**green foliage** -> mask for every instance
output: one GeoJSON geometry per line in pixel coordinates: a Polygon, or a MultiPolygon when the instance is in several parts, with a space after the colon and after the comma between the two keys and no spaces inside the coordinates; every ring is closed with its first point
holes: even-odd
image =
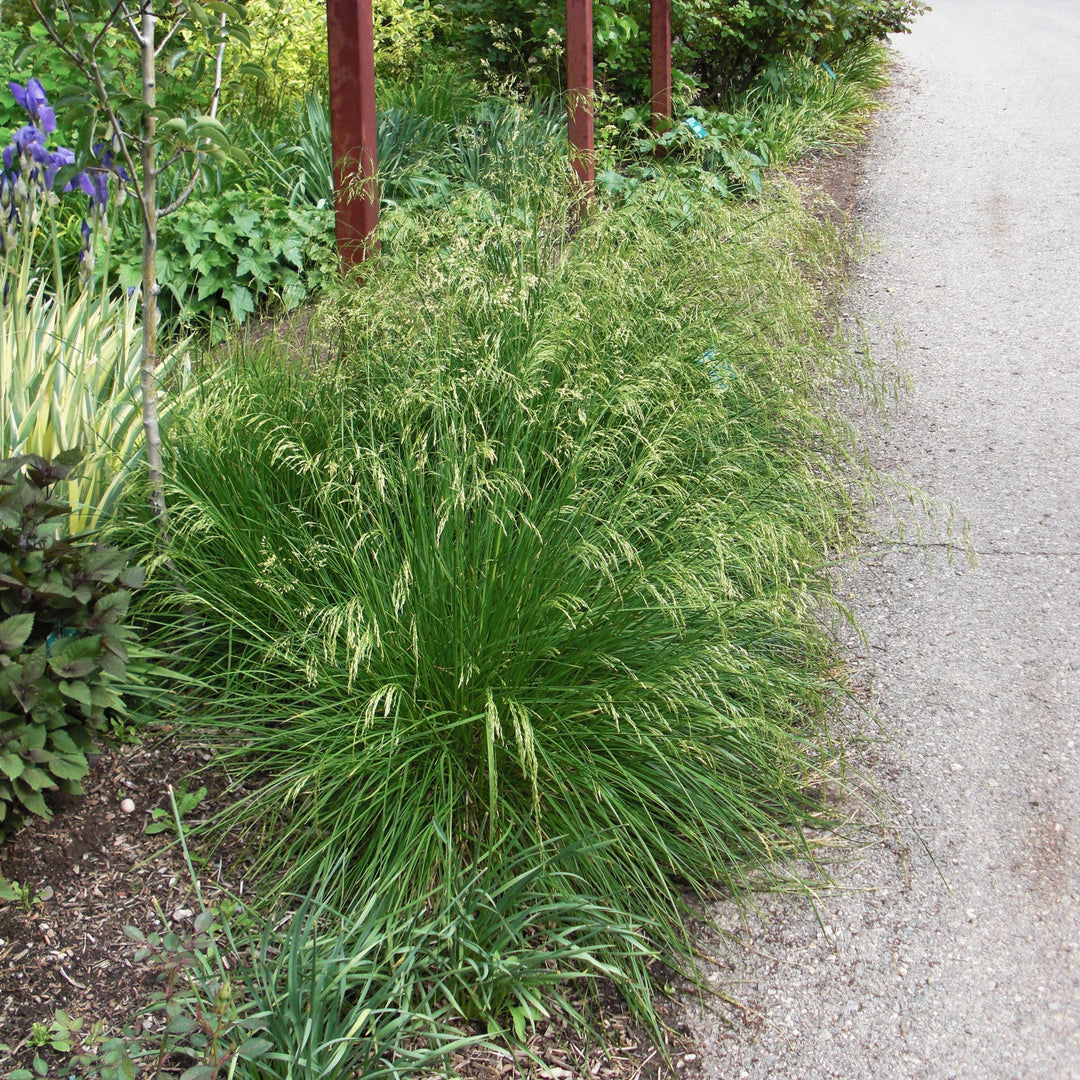
{"type": "MultiPolygon", "coordinates": [[[[426,896],[433,882],[449,895],[484,834],[559,853],[553,838],[610,840],[602,859],[567,858],[580,889],[652,930],[672,963],[683,949],[679,881],[706,896],[719,885],[736,888],[794,842],[790,828],[813,810],[802,781],[819,764],[813,726],[828,695],[829,652],[816,607],[830,596],[824,553],[842,540],[851,505],[807,381],[808,341],[818,364],[831,360],[807,284],[791,253],[811,226],[790,203],[728,213],[686,189],[666,201],[596,218],[566,251],[567,221],[529,190],[500,203],[465,193],[443,211],[398,215],[388,253],[373,269],[380,287],[348,295],[341,317],[339,363],[291,371],[278,355],[226,367],[220,382],[190,414],[168,467],[174,533],[168,553],[188,590],[159,596],[163,629],[211,686],[193,716],[258,784],[228,815],[252,828],[263,866],[281,886],[303,889],[332,861],[343,897],[384,895],[391,906],[426,896]],[[735,373],[721,391],[700,357],[711,347],[735,373]],[[197,622],[178,642],[180,615],[197,622]]],[[[647,1000],[645,962],[623,955],[626,993],[647,1000]]],[[[561,878],[543,877],[553,897],[566,896],[561,878]]]]}
{"type": "Polygon", "coordinates": [[[24,811],[52,817],[42,793],[57,789],[81,794],[80,780],[87,772],[86,752],[92,748],[92,734],[103,726],[107,714],[125,712],[119,692],[126,682],[130,630],[123,624],[133,590],[142,585],[142,571],[128,566],[125,554],[113,548],[59,536],[70,510],[53,492],[77,464],[78,454],[68,454],[51,463],[33,454],[0,461],[0,600],[0,760],[0,823],[24,811]]]}
{"type": "MultiPolygon", "coordinates": [[[[673,61],[677,85],[695,85],[715,100],[732,91],[744,90],[766,68],[802,56],[831,60],[849,46],[904,30],[927,7],[918,0],[720,0],[674,0],[672,7],[673,61]]],[[[531,69],[554,88],[562,85],[564,6],[552,0],[534,4],[488,0],[450,0],[445,5],[452,18],[444,39],[448,47],[460,46],[465,53],[484,57],[496,70],[520,73],[531,69]]],[[[644,0],[608,0],[594,4],[597,77],[624,98],[643,100],[648,94],[650,5],[644,0]]]]}
{"type": "Polygon", "coordinates": [[[200,806],[207,794],[207,789],[204,785],[195,791],[188,791],[186,785],[182,783],[172,796],[172,806],[168,809],[161,807],[154,808],[151,813],[151,820],[145,827],[144,832],[148,835],[156,835],[168,830],[179,831],[180,825],[186,815],[200,806]]]}
{"type": "MultiPolygon", "coordinates": [[[[574,1009],[558,992],[558,984],[617,972],[617,958],[607,937],[617,916],[587,895],[574,892],[580,883],[555,866],[551,872],[567,879],[567,898],[556,902],[542,886],[543,851],[528,850],[509,865],[490,858],[461,881],[449,897],[433,896],[393,908],[373,897],[347,914],[329,904],[320,888],[295,901],[285,914],[259,923],[232,901],[200,912],[189,931],[147,932],[129,926],[126,933],[138,945],[134,960],[155,970],[160,986],[120,1036],[107,1038],[58,1012],[52,1025],[34,1024],[38,1046],[69,1057],[68,1067],[87,1080],[120,1080],[137,1074],[158,1077],[183,1060],[189,1080],[227,1075],[244,1080],[356,1077],[366,1080],[427,1074],[451,1053],[481,1041],[476,1035],[462,1035],[453,1022],[463,1016],[486,1025],[490,1035],[500,1035],[506,1018],[522,1041],[528,1024],[547,1016],[553,1003],[574,1016],[574,1009]]],[[[628,950],[649,954],[641,934],[615,925],[615,931],[628,950]]],[[[591,844],[582,855],[602,857],[603,845],[591,844]]],[[[177,830],[184,841],[178,810],[174,804],[177,830]]]]}
{"type": "Polygon", "coordinates": [[[36,1048],[48,1048],[59,1053],[69,1053],[76,1041],[83,1025],[80,1019],[70,1017],[65,1011],[57,1009],[52,1021],[47,1025],[34,1022],[30,1042],[36,1048]]]}
{"type": "Polygon", "coordinates": [[[638,157],[620,160],[617,150],[602,155],[611,163],[597,173],[597,186],[602,193],[623,198],[633,197],[641,186],[660,175],[679,176],[720,197],[731,195],[759,195],[762,190],[764,171],[770,163],[771,150],[760,128],[746,114],[734,115],[717,110],[689,109],[687,119],[658,134],[653,131],[642,111],[628,110],[623,114],[624,119],[633,121],[633,149],[638,157]]]}
{"type": "Polygon", "coordinates": [[[773,161],[789,163],[808,153],[829,151],[836,146],[855,142],[862,134],[868,119],[880,105],[877,94],[887,83],[887,53],[878,41],[850,46],[833,64],[831,73],[820,64],[806,58],[772,70],[770,79],[761,79],[746,96],[744,110],[768,147],[773,161]]]}
{"type": "Polygon", "coordinates": [[[138,395],[142,343],[135,321],[136,298],[88,293],[51,295],[43,281],[28,288],[24,275],[5,279],[15,299],[0,314],[0,458],[26,452],[54,458],[66,447],[83,446],[87,455],[78,473],[68,479],[69,498],[73,501],[72,526],[77,531],[96,525],[115,499],[138,461],[142,416],[138,395]]]}
{"type": "MultiPolygon", "coordinates": [[[[463,189],[505,198],[509,182],[536,168],[554,186],[565,182],[565,119],[561,103],[555,98],[538,98],[522,101],[496,96],[475,97],[468,87],[445,97],[445,80],[424,78],[405,87],[388,88],[378,119],[379,192],[384,206],[414,206],[430,209],[451,203],[463,189]]],[[[314,93],[297,106],[297,143],[272,150],[263,142],[260,154],[265,186],[290,199],[290,204],[310,203],[320,210],[332,202],[330,123],[326,103],[314,93]]]]}
{"type": "Polygon", "coordinates": [[[47,885],[39,894],[31,883],[8,879],[0,873],[0,900],[7,902],[19,902],[24,912],[30,913],[37,904],[45,902],[53,897],[53,889],[47,885]]]}
{"type": "MultiPolygon", "coordinates": [[[[21,58],[33,67],[47,55],[64,96],[55,103],[80,132],[76,150],[83,161],[91,158],[94,143],[113,139],[118,129],[126,135],[118,153],[134,178],[137,173],[137,134],[149,109],[144,99],[138,46],[126,20],[119,18],[116,5],[108,0],[81,0],[77,12],[54,0],[32,0],[41,14],[26,29],[21,58]]],[[[163,157],[190,166],[198,154],[225,161],[230,143],[223,127],[212,115],[207,89],[217,49],[229,39],[245,46],[250,43],[241,3],[219,4],[220,13],[180,0],[167,0],[158,7],[159,39],[163,48],[155,80],[158,147],[163,157]],[[223,12],[227,18],[223,27],[218,16],[223,12]]]]}
{"type": "MultiPolygon", "coordinates": [[[[325,94],[328,90],[326,0],[292,0],[288,5],[267,0],[247,0],[246,22],[251,44],[243,63],[234,56],[227,75],[232,86],[230,113],[253,118],[262,128],[273,129],[293,103],[314,92],[325,94]]],[[[440,5],[423,0],[373,0],[375,52],[377,71],[381,77],[408,77],[414,75],[424,49],[441,21],[440,5]]]]}
{"type": "MultiPolygon", "coordinates": [[[[211,326],[211,340],[222,341],[231,325],[240,324],[258,307],[273,298],[290,311],[337,273],[332,206],[290,205],[283,196],[231,188],[217,195],[195,196],[162,223],[159,235],[158,275],[176,326],[211,326]]],[[[117,259],[121,284],[139,281],[141,270],[138,251],[128,247],[128,254],[117,259]]]]}
{"type": "Polygon", "coordinates": [[[855,141],[878,102],[874,93],[884,85],[885,56],[881,44],[869,42],[848,48],[829,70],[806,57],[777,67],[737,101],[732,112],[698,106],[681,109],[682,120],[658,134],[653,129],[649,107],[626,108],[611,116],[611,99],[604,99],[599,122],[597,184],[601,194],[620,201],[648,198],[655,185],[674,179],[720,196],[759,196],[767,169],[792,162],[804,154],[855,141]]]}

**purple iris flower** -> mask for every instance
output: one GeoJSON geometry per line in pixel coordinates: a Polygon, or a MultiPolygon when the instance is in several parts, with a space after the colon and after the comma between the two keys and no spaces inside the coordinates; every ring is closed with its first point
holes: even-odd
{"type": "Polygon", "coordinates": [[[108,172],[98,169],[82,170],[74,176],[63,189],[64,194],[69,191],[82,190],[90,199],[95,209],[103,213],[107,209],[108,197],[108,172]]]}
{"type": "Polygon", "coordinates": [[[58,147],[54,152],[46,151],[37,158],[44,167],[44,185],[46,189],[52,190],[56,175],[62,167],[73,164],[75,159],[73,151],[64,147],[58,147]]]}
{"type": "Polygon", "coordinates": [[[91,181],[94,192],[92,198],[98,210],[103,213],[107,207],[108,197],[108,173],[101,171],[94,171],[91,175],[91,181]]]}
{"type": "MultiPolygon", "coordinates": [[[[15,142],[7,149],[17,152],[20,156],[27,152],[34,163],[41,167],[41,171],[31,170],[30,177],[39,179],[46,190],[51,190],[57,173],[63,167],[74,163],[74,152],[62,146],[51,152],[45,144],[42,132],[34,127],[26,127],[15,133],[15,142]]],[[[4,161],[7,166],[8,152],[4,151],[4,161]]],[[[14,152],[11,156],[14,161],[14,152]]]]}
{"type": "Polygon", "coordinates": [[[99,160],[103,168],[113,173],[124,183],[129,182],[130,178],[126,169],[117,162],[111,148],[102,141],[93,146],[93,153],[99,160]]]}
{"type": "Polygon", "coordinates": [[[71,191],[80,190],[93,199],[95,194],[95,190],[91,179],[87,172],[81,171],[74,175],[64,188],[63,193],[71,191]]]}
{"type": "MultiPolygon", "coordinates": [[[[19,214],[17,200],[9,198],[17,185],[49,191],[53,189],[59,171],[75,163],[75,153],[67,147],[48,148],[48,138],[56,129],[55,113],[48,103],[44,88],[38,79],[32,77],[25,87],[15,81],[8,84],[15,101],[26,111],[31,122],[13,133],[10,144],[0,152],[3,168],[0,172],[0,188],[11,203],[9,216],[17,223],[19,214]]],[[[88,196],[91,204],[90,221],[107,210],[109,179],[115,175],[121,183],[128,181],[128,174],[115,160],[110,148],[103,143],[93,147],[98,162],[72,175],[64,185],[62,192],[81,191],[88,196]]],[[[84,219],[81,229],[84,241],[84,254],[90,250],[92,230],[89,222],[84,219]]]]}
{"type": "Polygon", "coordinates": [[[37,145],[44,148],[46,141],[46,133],[35,125],[27,125],[15,131],[11,137],[17,153],[22,154],[26,149],[37,145]]]}
{"type": "Polygon", "coordinates": [[[47,136],[56,130],[55,111],[49,106],[43,86],[37,78],[31,78],[25,88],[17,82],[9,82],[9,87],[14,99],[27,113],[36,126],[47,136]]]}

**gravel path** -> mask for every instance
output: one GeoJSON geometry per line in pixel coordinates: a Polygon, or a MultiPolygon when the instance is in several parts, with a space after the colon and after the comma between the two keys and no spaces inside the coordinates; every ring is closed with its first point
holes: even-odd
{"type": "Polygon", "coordinates": [[[852,646],[873,683],[875,712],[890,738],[867,748],[884,827],[864,830],[869,845],[835,870],[844,887],[819,899],[820,925],[806,901],[774,897],[745,930],[731,909],[717,914],[743,941],[712,975],[740,1004],[717,1016],[692,1007],[707,1080],[763,1078],[1080,1080],[1080,65],[1080,5],[1070,0],[935,0],[934,8],[898,46],[900,62],[892,109],[878,122],[857,210],[865,228],[880,241],[850,298],[883,359],[892,351],[890,328],[901,327],[913,386],[883,443],[881,461],[969,519],[978,568],[895,549],[864,562],[853,581],[854,607],[869,642],[852,646]]]}

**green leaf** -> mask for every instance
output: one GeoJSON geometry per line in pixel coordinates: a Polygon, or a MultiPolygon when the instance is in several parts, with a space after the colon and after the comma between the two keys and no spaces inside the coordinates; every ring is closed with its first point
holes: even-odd
{"type": "Polygon", "coordinates": [[[191,268],[195,273],[210,276],[212,283],[212,291],[217,291],[222,282],[211,272],[226,266],[230,260],[226,256],[221,246],[206,246],[193,257],[190,264],[191,268]]]}
{"type": "Polygon", "coordinates": [[[22,758],[10,752],[10,751],[0,751],[0,770],[11,780],[17,779],[22,773],[26,766],[22,758]]]}
{"type": "Polygon", "coordinates": [[[117,585],[125,589],[132,590],[136,590],[142,587],[145,582],[146,572],[144,568],[140,566],[128,566],[122,572],[117,581],[117,585]]]}
{"type": "Polygon", "coordinates": [[[12,62],[12,66],[16,69],[20,68],[27,59],[36,51],[40,48],[41,43],[33,40],[30,40],[23,43],[15,53],[12,62]]]}
{"type": "Polygon", "coordinates": [[[188,55],[189,51],[186,47],[173,50],[169,53],[166,62],[166,69],[172,74],[188,55]]]}
{"type": "Polygon", "coordinates": [[[56,789],[56,785],[52,778],[42,770],[34,767],[28,767],[23,772],[21,777],[17,778],[21,783],[25,783],[29,787],[36,791],[56,789]]]}
{"type": "Polygon", "coordinates": [[[67,755],[54,754],[52,760],[49,764],[50,771],[58,778],[73,781],[79,781],[89,772],[89,766],[84,756],[71,754],[67,755]]]}
{"type": "Polygon", "coordinates": [[[184,1035],[189,1034],[197,1028],[198,1024],[192,1017],[184,1015],[178,1015],[170,1018],[166,1026],[166,1030],[172,1034],[184,1035]]]}
{"type": "Polygon", "coordinates": [[[53,732],[51,738],[54,750],[62,754],[81,754],[81,749],[72,737],[67,730],[60,729],[53,732]]]}
{"type": "Polygon", "coordinates": [[[212,907],[204,910],[195,918],[193,926],[196,933],[201,934],[209,930],[213,924],[217,916],[217,912],[212,907]]]}
{"type": "Polygon", "coordinates": [[[273,1043],[268,1039],[261,1037],[253,1037],[241,1043],[235,1050],[236,1055],[247,1060],[256,1060],[270,1051],[273,1047],[273,1043]]]}
{"type": "Polygon", "coordinates": [[[130,263],[121,263],[117,269],[117,274],[119,283],[123,288],[128,289],[135,288],[142,284],[142,275],[141,266],[136,263],[132,262],[130,263]]]}
{"type": "Polygon", "coordinates": [[[26,641],[32,631],[35,616],[32,611],[26,613],[12,616],[0,622],[0,652],[11,654],[21,647],[26,641]]]}
{"type": "Polygon", "coordinates": [[[226,128],[221,122],[214,118],[204,115],[195,117],[189,124],[188,129],[190,137],[204,139],[220,147],[227,148],[230,144],[226,128]]]}
{"type": "Polygon", "coordinates": [[[84,574],[94,581],[111,582],[115,580],[123,569],[128,560],[126,555],[117,549],[105,546],[98,546],[89,551],[84,558],[82,570],[84,574]]]}
{"type": "Polygon", "coordinates": [[[216,1071],[208,1065],[199,1064],[189,1068],[182,1073],[179,1080],[213,1080],[216,1071]]]}
{"type": "Polygon", "coordinates": [[[255,308],[254,299],[250,290],[237,282],[232,282],[224,292],[233,316],[238,323],[243,323],[246,314],[253,312],[255,308]]]}
{"type": "Polygon", "coordinates": [[[24,729],[19,739],[24,750],[41,750],[45,747],[47,736],[47,730],[44,724],[28,724],[24,729]]]}
{"type": "MultiPolygon", "coordinates": [[[[59,687],[62,694],[90,708],[94,703],[89,686],[83,680],[61,680],[59,687]]],[[[93,666],[97,666],[96,662],[93,666]]]]}
{"type": "Polygon", "coordinates": [[[126,651],[121,645],[117,648],[109,647],[103,653],[100,659],[101,669],[108,674],[116,678],[122,678],[127,674],[126,651]]]}
{"type": "Polygon", "coordinates": [[[239,207],[230,213],[239,235],[249,237],[259,224],[261,219],[258,211],[249,208],[239,207]]]}
{"type": "Polygon", "coordinates": [[[22,784],[20,780],[16,780],[13,785],[15,795],[24,806],[33,813],[47,820],[52,820],[52,814],[44,800],[39,792],[22,784]]]}
{"type": "Polygon", "coordinates": [[[84,637],[75,637],[62,640],[53,649],[48,661],[50,669],[62,680],[83,679],[99,668],[100,638],[97,634],[84,637]]]}

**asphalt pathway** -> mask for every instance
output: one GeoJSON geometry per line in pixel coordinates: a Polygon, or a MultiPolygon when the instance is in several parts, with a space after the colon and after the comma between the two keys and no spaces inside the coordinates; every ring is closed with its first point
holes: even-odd
{"type": "Polygon", "coordinates": [[[839,872],[844,888],[820,899],[821,924],[803,900],[768,899],[765,919],[743,930],[734,912],[720,907],[717,916],[740,934],[744,945],[718,964],[712,978],[742,1003],[720,1020],[691,1008],[706,1049],[701,1064],[708,1079],[1080,1080],[1080,4],[1072,0],[934,0],[934,10],[894,44],[900,57],[892,106],[876,125],[859,201],[859,219],[877,243],[847,303],[870,333],[875,354],[888,360],[900,327],[912,388],[879,448],[882,462],[967,518],[978,567],[895,549],[865,560],[850,588],[867,641],[852,651],[873,682],[875,709],[889,740],[869,747],[870,768],[882,794],[883,829],[839,872]]]}

